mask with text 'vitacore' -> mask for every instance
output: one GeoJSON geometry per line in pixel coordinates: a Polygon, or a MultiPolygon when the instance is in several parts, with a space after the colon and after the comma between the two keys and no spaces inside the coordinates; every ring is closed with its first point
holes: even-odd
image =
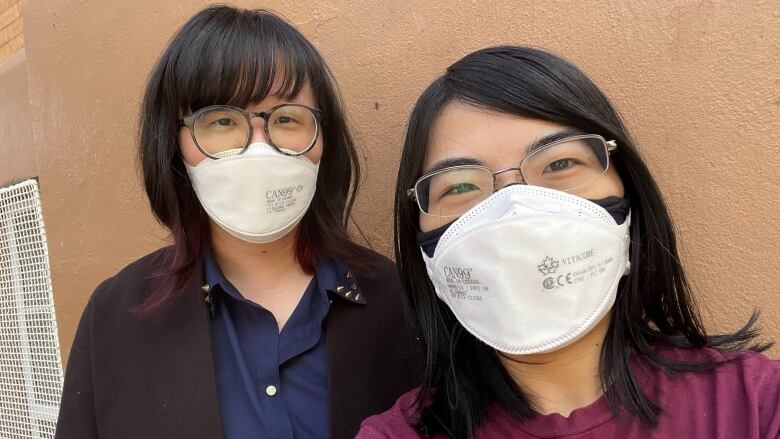
{"type": "Polygon", "coordinates": [[[438,296],[452,311],[464,328],[489,346],[508,354],[526,354],[550,352],[569,344],[586,334],[608,313],[614,303],[619,279],[629,271],[629,237],[630,215],[620,224],[602,207],[588,200],[563,192],[535,186],[512,185],[497,192],[470,210],[450,225],[438,241],[433,258],[421,251],[428,273],[438,296]]]}

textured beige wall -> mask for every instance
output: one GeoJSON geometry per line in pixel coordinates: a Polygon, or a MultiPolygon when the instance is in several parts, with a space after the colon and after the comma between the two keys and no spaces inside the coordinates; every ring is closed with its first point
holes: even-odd
{"type": "MultiPolygon", "coordinates": [[[[780,5],[775,1],[458,1],[411,2],[316,0],[280,0],[268,2],[240,1],[239,6],[272,8],[287,16],[317,45],[335,71],[366,156],[366,181],[355,216],[380,252],[390,252],[391,200],[405,119],[417,95],[446,66],[468,52],[487,45],[509,43],[542,46],[567,57],[586,70],[614,100],[634,132],[669,201],[679,229],[683,253],[709,326],[713,331],[735,329],[756,305],[764,309],[763,325],[765,334],[780,341],[780,270],[778,263],[780,196],[780,5]]],[[[67,355],[81,310],[95,285],[127,263],[164,243],[164,235],[149,215],[134,165],[134,121],[147,73],[173,31],[206,2],[144,0],[125,2],[62,0],[22,1],[25,49],[0,65],[0,184],[26,176],[40,176],[63,355],[67,355]]]]}
{"type": "Polygon", "coordinates": [[[27,72],[25,60],[25,53],[21,51],[0,63],[0,186],[6,186],[10,183],[37,175],[37,169],[36,158],[33,152],[33,138],[30,102],[27,86],[27,72]]]}

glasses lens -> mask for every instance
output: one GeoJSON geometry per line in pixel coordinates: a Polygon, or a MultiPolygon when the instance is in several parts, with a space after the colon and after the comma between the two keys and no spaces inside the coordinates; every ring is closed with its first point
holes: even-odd
{"type": "Polygon", "coordinates": [[[487,169],[475,167],[457,167],[447,169],[421,179],[416,186],[416,193],[422,211],[427,214],[439,217],[458,217],[488,197],[493,193],[493,179],[491,173],[487,169]]]}
{"type": "Polygon", "coordinates": [[[290,105],[286,105],[277,108],[270,115],[268,122],[268,133],[272,141],[277,148],[293,153],[302,153],[306,151],[313,145],[316,140],[318,129],[317,121],[314,113],[307,108],[299,106],[290,105]]]}
{"type": "Polygon", "coordinates": [[[226,108],[214,108],[200,114],[194,123],[194,135],[198,145],[208,153],[214,155],[232,150],[241,150],[246,146],[249,135],[249,126],[246,117],[238,111],[226,108]]]}
{"type": "Polygon", "coordinates": [[[522,173],[528,184],[577,194],[577,189],[598,178],[605,172],[608,166],[608,153],[605,142],[599,137],[584,137],[551,145],[538,150],[526,157],[521,164],[522,173]]]}

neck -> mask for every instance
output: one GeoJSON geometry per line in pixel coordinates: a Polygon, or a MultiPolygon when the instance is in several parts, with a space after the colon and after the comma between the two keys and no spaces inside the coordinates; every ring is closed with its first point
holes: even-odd
{"type": "Polygon", "coordinates": [[[275,241],[267,243],[253,243],[234,237],[215,224],[211,222],[211,242],[213,254],[227,280],[248,278],[261,279],[266,282],[271,282],[282,274],[293,271],[302,270],[296,258],[295,251],[297,228],[275,241]]]}
{"type": "Polygon", "coordinates": [[[531,399],[536,411],[545,414],[556,413],[568,417],[573,410],[589,405],[603,394],[599,373],[600,353],[612,315],[608,314],[587,334],[575,342],[556,351],[541,354],[515,355],[499,353],[499,358],[505,368],[517,384],[531,399]]]}
{"type": "Polygon", "coordinates": [[[211,229],[212,250],[216,261],[226,279],[247,299],[258,304],[273,314],[277,322],[280,332],[303,295],[313,276],[303,271],[296,258],[295,251],[297,228],[281,238],[271,243],[257,244],[244,241],[231,235],[212,222],[211,229]]]}

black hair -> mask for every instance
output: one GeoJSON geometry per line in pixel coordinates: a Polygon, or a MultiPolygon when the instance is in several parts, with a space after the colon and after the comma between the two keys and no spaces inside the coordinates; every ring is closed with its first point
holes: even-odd
{"type": "Polygon", "coordinates": [[[437,298],[423,262],[417,240],[419,211],[406,192],[421,175],[431,133],[439,113],[449,102],[459,102],[508,114],[554,122],[585,132],[616,140],[619,148],[612,158],[632,207],[630,271],[620,282],[612,318],[600,356],[599,374],[606,399],[613,413],[617,414],[619,405],[648,425],[656,425],[660,407],[641,390],[629,366],[630,355],[635,354],[645,362],[668,373],[711,370],[723,362],[684,362],[665,358],[654,348],[661,345],[696,348],[711,347],[722,350],[750,349],[763,352],[771,343],[751,344],[757,335],[753,328],[757,313],[737,333],[721,336],[707,336],[678,255],[673,223],[659,189],[620,117],[610,101],[584,73],[563,58],[539,49],[513,46],[483,48],[466,56],[452,65],[422,93],[412,112],[405,137],[395,196],[395,255],[405,292],[406,302],[422,335],[426,350],[426,364],[422,395],[433,389],[433,404],[422,409],[423,429],[429,433],[440,431],[456,438],[472,437],[473,430],[482,423],[487,405],[496,402],[521,421],[533,415],[532,404],[502,366],[495,351],[464,329],[446,305],[437,298]]]}
{"type": "Polygon", "coordinates": [[[173,37],[150,74],[140,111],[138,160],[148,198],[156,219],[172,232],[173,249],[160,268],[156,290],[147,300],[141,311],[147,312],[167,302],[181,291],[198,271],[209,235],[208,218],[193,190],[180,153],[178,140],[179,120],[191,112],[209,105],[225,104],[243,108],[250,104],[259,102],[272,93],[281,99],[292,99],[306,87],[310,87],[318,108],[323,112],[322,131],[324,150],[320,164],[316,190],[311,206],[303,218],[296,239],[296,257],[302,268],[310,274],[318,257],[338,257],[353,268],[366,266],[368,250],[352,242],[347,232],[347,225],[360,179],[358,154],[332,73],[314,46],[293,26],[275,13],[265,10],[247,10],[219,4],[201,10],[186,22],[173,37]]]}

